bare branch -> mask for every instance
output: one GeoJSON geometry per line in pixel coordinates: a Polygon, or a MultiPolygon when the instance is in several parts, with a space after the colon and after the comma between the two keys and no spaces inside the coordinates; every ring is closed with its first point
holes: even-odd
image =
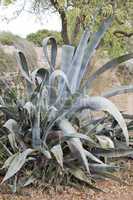
{"type": "Polygon", "coordinates": [[[129,37],[133,36],[133,32],[127,33],[129,32],[118,30],[114,31],[113,34],[117,37],[129,37]]]}

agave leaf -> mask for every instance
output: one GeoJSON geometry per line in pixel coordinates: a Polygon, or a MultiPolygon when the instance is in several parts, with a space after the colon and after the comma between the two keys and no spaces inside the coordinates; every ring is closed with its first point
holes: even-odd
{"type": "Polygon", "coordinates": [[[4,100],[3,99],[1,95],[0,98],[0,105],[4,106],[5,104],[4,100]]]}
{"type": "Polygon", "coordinates": [[[100,136],[96,135],[96,139],[97,138],[99,142],[101,147],[104,148],[109,148],[107,149],[114,148],[115,148],[113,141],[108,137],[107,136],[99,135],[100,136]]]}
{"type": "Polygon", "coordinates": [[[16,174],[23,166],[25,164],[27,156],[31,154],[34,150],[32,149],[26,149],[25,151],[21,153],[17,153],[15,157],[10,164],[10,165],[6,174],[2,181],[2,183],[6,181],[16,174]]]}
{"type": "Polygon", "coordinates": [[[63,45],[62,50],[62,54],[61,59],[62,57],[61,62],[61,69],[68,77],[68,74],[70,70],[71,69],[69,69],[71,64],[74,53],[75,47],[68,45],[63,45]]]}
{"type": "Polygon", "coordinates": [[[26,109],[30,117],[32,118],[35,112],[35,106],[31,103],[33,102],[28,101],[30,102],[26,102],[26,104],[22,107],[25,109],[26,109]]]}
{"type": "Polygon", "coordinates": [[[63,168],[63,153],[62,148],[60,144],[58,144],[54,146],[51,148],[51,151],[56,159],[59,165],[63,168]]]}
{"type": "Polygon", "coordinates": [[[32,89],[32,81],[30,77],[29,72],[28,65],[26,59],[24,55],[21,51],[19,51],[16,53],[16,57],[18,65],[23,77],[26,79],[27,84],[27,88],[28,94],[31,94],[33,90],[32,89]]]}
{"type": "MultiPolygon", "coordinates": [[[[52,98],[52,90],[55,86],[55,80],[57,77],[61,77],[62,80],[64,80],[64,82],[69,92],[70,90],[71,92],[70,88],[67,76],[66,77],[65,73],[60,70],[55,70],[51,75],[49,79],[49,94],[50,102],[54,101],[50,98],[52,98]]],[[[60,100],[60,95],[56,100],[56,97],[53,98],[57,101],[54,103],[56,103],[60,100]]],[[[58,93],[60,94],[63,92],[61,91],[58,93]]],[[[60,89],[60,84],[59,87],[60,89]]],[[[63,91],[63,88],[62,89],[63,91]]]]}
{"type": "Polygon", "coordinates": [[[83,60],[80,73],[78,78],[79,80],[80,83],[82,79],[84,75],[84,73],[85,73],[89,63],[90,63],[90,61],[95,52],[95,51],[104,35],[110,26],[111,26],[112,22],[112,17],[110,17],[104,21],[100,26],[98,31],[91,36],[90,40],[86,49],[85,52],[83,59],[83,60]]]}
{"type": "Polygon", "coordinates": [[[33,116],[31,123],[32,121],[32,144],[33,148],[40,148],[41,143],[40,134],[40,106],[37,110],[36,108],[36,113],[34,114],[34,118],[33,116]]]}
{"type": "MultiPolygon", "coordinates": [[[[61,71],[63,71],[66,75],[68,79],[68,73],[69,73],[72,60],[74,53],[75,48],[73,46],[67,45],[63,45],[62,50],[62,54],[61,59],[62,57],[61,62],[61,71]]],[[[65,88],[65,85],[63,79],[61,79],[59,88],[60,96],[64,96],[66,91],[65,90],[64,86],[65,88]]]]}
{"type": "Polygon", "coordinates": [[[44,87],[45,81],[43,81],[40,86],[39,93],[38,91],[36,102],[34,102],[35,106],[34,116],[33,117],[31,121],[32,123],[32,144],[33,148],[39,148],[40,150],[41,142],[41,132],[40,128],[41,116],[41,111],[42,107],[44,110],[43,105],[43,103],[42,105],[44,98],[44,87]]]}
{"type": "Polygon", "coordinates": [[[10,183],[10,186],[12,193],[16,193],[17,191],[17,175],[15,175],[12,186],[10,183]]]}
{"type": "Polygon", "coordinates": [[[18,119],[16,113],[11,111],[10,108],[6,107],[7,106],[0,105],[0,111],[1,111],[5,114],[7,119],[11,119],[9,118],[16,120],[18,119]]]}
{"type": "Polygon", "coordinates": [[[91,153],[89,151],[85,150],[84,150],[86,157],[87,157],[93,161],[97,163],[98,163],[102,164],[103,162],[91,153]]]}
{"type": "Polygon", "coordinates": [[[40,85],[37,85],[37,86],[33,93],[31,97],[31,101],[34,106],[35,109],[40,106],[41,107],[41,111],[44,112],[48,111],[48,101],[49,99],[48,94],[48,90],[45,80],[43,80],[40,85]]]}
{"type": "Polygon", "coordinates": [[[43,147],[39,150],[41,150],[41,152],[48,160],[52,158],[50,152],[51,151],[45,150],[47,149],[43,147]]]}
{"type": "Polygon", "coordinates": [[[45,80],[47,84],[48,83],[49,75],[49,71],[47,69],[43,68],[39,68],[39,69],[34,70],[31,74],[32,79],[35,85],[36,84],[41,84],[42,82],[43,81],[45,80]]]}
{"type": "Polygon", "coordinates": [[[88,89],[91,88],[92,82],[97,79],[97,77],[106,71],[112,68],[114,68],[118,66],[120,64],[128,60],[133,58],[133,53],[129,53],[131,54],[128,54],[115,58],[112,60],[103,65],[102,67],[97,70],[96,71],[96,72],[91,75],[93,76],[89,76],[91,77],[86,81],[85,82],[82,88],[85,87],[88,89]]]}
{"type": "MultiPolygon", "coordinates": [[[[79,157],[82,161],[84,166],[88,173],[90,173],[87,159],[85,154],[84,149],[81,142],[79,138],[73,138],[68,141],[67,142],[71,151],[76,155],[74,156],[78,156],[78,159],[79,157]]],[[[64,120],[60,120],[58,123],[61,130],[63,131],[64,135],[67,134],[75,134],[77,133],[75,129],[73,128],[71,124],[67,119],[63,119],[64,120]]]]}
{"type": "Polygon", "coordinates": [[[73,105],[72,111],[76,111],[75,112],[80,110],[89,108],[90,109],[96,111],[106,111],[110,113],[115,119],[117,121],[123,132],[124,138],[125,136],[126,144],[129,145],[129,138],[126,124],[123,117],[122,116],[122,115],[117,108],[112,102],[107,99],[103,97],[97,96],[93,97],[80,98],[74,106],[73,105]]]}
{"type": "Polygon", "coordinates": [[[50,136],[50,140],[52,137],[52,139],[55,138],[59,138],[59,139],[64,141],[65,140],[66,141],[73,138],[78,138],[86,141],[92,145],[92,146],[96,146],[96,145],[95,141],[88,136],[84,134],[80,133],[72,134],[74,133],[68,134],[69,133],[64,133],[61,131],[50,131],[48,135],[50,136]],[[52,136],[53,134],[53,137],[52,136]]]}
{"type": "Polygon", "coordinates": [[[92,153],[98,156],[102,156],[102,157],[106,156],[108,158],[114,158],[125,157],[131,155],[133,155],[133,149],[130,148],[126,149],[122,148],[124,149],[120,148],[122,149],[111,149],[109,150],[105,149],[101,149],[97,148],[93,151],[92,152],[92,153]]]}
{"type": "Polygon", "coordinates": [[[20,51],[18,51],[17,54],[17,59],[20,70],[22,74],[27,81],[32,84],[32,82],[29,75],[29,71],[27,62],[24,54],[20,51]]]}
{"type": "Polygon", "coordinates": [[[104,171],[100,171],[96,173],[98,174],[104,177],[104,178],[108,178],[120,183],[121,184],[123,184],[126,185],[124,184],[129,185],[127,183],[123,181],[118,177],[112,174],[113,173],[105,172],[106,171],[102,172],[104,171]]]}
{"type": "Polygon", "coordinates": [[[6,121],[6,123],[2,126],[8,129],[11,133],[18,133],[19,128],[17,123],[18,122],[13,119],[9,119],[10,120],[6,121]]]}
{"type": "Polygon", "coordinates": [[[69,83],[68,79],[65,73],[60,70],[55,70],[51,75],[49,79],[49,84],[50,86],[54,85],[54,82],[57,77],[61,77],[65,82],[66,85],[69,90],[70,90],[69,83]]]}
{"type": "Polygon", "coordinates": [[[102,163],[104,164],[94,164],[96,163],[88,165],[90,166],[90,169],[92,173],[103,172],[112,172],[117,171],[121,168],[119,166],[115,166],[106,164],[102,163]]]}
{"type": "Polygon", "coordinates": [[[126,119],[128,119],[133,120],[133,115],[127,114],[123,114],[122,112],[123,117],[126,119]]]}
{"type": "Polygon", "coordinates": [[[10,133],[9,135],[8,133],[8,138],[11,146],[14,151],[17,149],[18,149],[18,148],[16,140],[16,134],[18,134],[19,128],[17,123],[14,119],[10,119],[2,126],[8,129],[10,133]]]}
{"type": "Polygon", "coordinates": [[[8,147],[1,141],[0,142],[1,146],[2,146],[9,156],[13,155],[12,154],[8,147]]]}
{"type": "Polygon", "coordinates": [[[88,186],[92,189],[96,191],[101,191],[99,192],[103,191],[101,189],[94,186],[91,182],[91,178],[90,178],[86,175],[82,169],[78,168],[73,168],[69,169],[69,171],[73,176],[81,181],[85,182],[85,184],[86,182],[88,186]]]}
{"type": "Polygon", "coordinates": [[[8,138],[11,146],[14,151],[16,151],[17,148],[18,150],[18,146],[17,145],[15,133],[10,133],[9,135],[8,133],[8,138]]]}
{"type": "Polygon", "coordinates": [[[96,145],[95,141],[92,139],[90,139],[92,138],[84,134],[80,133],[73,134],[75,133],[68,134],[64,133],[64,139],[69,140],[71,138],[77,138],[88,141],[90,144],[95,145],[96,145]]]}
{"type": "Polygon", "coordinates": [[[55,118],[53,119],[51,119],[50,123],[47,125],[45,129],[42,137],[43,143],[44,145],[46,143],[47,137],[49,133],[49,132],[52,128],[53,125],[54,127],[54,124],[64,117],[64,116],[66,113],[65,111],[63,114],[60,112],[59,111],[57,115],[56,113],[57,113],[58,110],[53,106],[50,107],[51,108],[52,107],[53,111],[52,116],[55,116],[55,118]],[[56,114],[56,116],[54,115],[56,114]]]}
{"type": "Polygon", "coordinates": [[[25,182],[24,184],[23,182],[23,187],[26,187],[32,184],[32,182],[33,184],[36,179],[35,177],[31,176],[29,177],[28,178],[25,182]]]}
{"type": "Polygon", "coordinates": [[[17,153],[12,155],[11,155],[5,162],[3,166],[2,165],[2,169],[8,168],[12,162],[13,160],[16,156],[17,155],[19,154],[17,153]]]}
{"type": "Polygon", "coordinates": [[[101,95],[107,98],[118,95],[126,93],[133,93],[133,85],[123,85],[125,86],[121,86],[111,90],[111,91],[105,92],[101,95]]]}
{"type": "Polygon", "coordinates": [[[50,67],[50,72],[53,72],[55,69],[56,60],[57,52],[57,45],[56,41],[54,37],[48,37],[44,39],[42,43],[43,47],[43,51],[47,61],[50,67]],[[49,41],[51,45],[51,58],[49,58],[48,53],[48,49],[47,49],[48,47],[49,41]]]}
{"type": "Polygon", "coordinates": [[[75,53],[73,57],[71,66],[70,67],[69,66],[70,70],[68,74],[68,78],[70,82],[70,86],[73,94],[74,93],[75,93],[77,86],[78,80],[79,82],[78,77],[81,69],[81,65],[83,60],[84,53],[87,46],[87,43],[90,35],[90,31],[87,27],[83,34],[78,46],[75,53]]]}

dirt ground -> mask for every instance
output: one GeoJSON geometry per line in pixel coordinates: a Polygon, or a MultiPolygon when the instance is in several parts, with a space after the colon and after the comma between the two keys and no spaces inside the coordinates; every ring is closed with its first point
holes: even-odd
{"type": "Polygon", "coordinates": [[[43,189],[36,188],[34,187],[30,187],[21,191],[21,195],[10,194],[3,190],[1,190],[0,195],[0,200],[61,200],[59,199],[68,200],[133,200],[133,173],[132,169],[133,165],[133,161],[125,161],[126,167],[129,171],[121,171],[121,172],[117,174],[124,182],[129,184],[124,184],[122,185],[114,181],[110,180],[103,180],[105,181],[98,180],[96,185],[103,190],[105,191],[103,192],[96,192],[88,188],[82,188],[82,186],[80,190],[73,188],[68,187],[64,189],[61,186],[60,192],[55,192],[52,188],[49,192],[43,191],[43,189]]]}

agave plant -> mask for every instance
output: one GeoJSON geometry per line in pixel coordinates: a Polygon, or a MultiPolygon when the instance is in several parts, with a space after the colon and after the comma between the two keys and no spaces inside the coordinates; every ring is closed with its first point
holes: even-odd
{"type": "Polygon", "coordinates": [[[44,55],[49,65],[49,69],[40,68],[30,73],[24,54],[18,50],[16,54],[19,68],[26,81],[26,93],[23,94],[24,98],[19,99],[16,97],[9,105],[1,96],[1,102],[0,109],[4,114],[5,118],[5,122],[1,128],[1,143],[8,156],[2,168],[6,173],[3,179],[2,183],[6,182],[13,186],[13,191],[16,191],[16,186],[26,186],[37,179],[41,179],[47,184],[71,184],[77,179],[88,184],[92,189],[100,190],[93,185],[95,176],[110,178],[121,181],[110,173],[120,168],[109,162],[109,158],[125,156],[132,154],[133,150],[129,146],[129,139],[127,126],[122,114],[117,108],[107,97],[126,92],[133,92],[133,86],[123,86],[112,91],[107,92],[99,96],[89,96],[88,93],[92,86],[92,82],[100,75],[106,71],[117,66],[121,63],[133,58],[133,53],[124,55],[114,59],[105,64],[100,68],[84,82],[84,76],[89,67],[90,61],[96,50],[96,49],[104,35],[112,23],[112,18],[108,17],[100,26],[98,31],[91,34],[89,28],[86,28],[76,49],[69,45],[62,46],[61,70],[55,69],[57,52],[57,47],[55,38],[49,37],[43,40],[43,47],[44,55]],[[102,111],[106,114],[98,119],[90,117],[90,112],[102,111]],[[47,49],[49,44],[51,44],[51,54],[49,57],[47,49]],[[88,110],[86,117],[84,110],[88,110]]]}

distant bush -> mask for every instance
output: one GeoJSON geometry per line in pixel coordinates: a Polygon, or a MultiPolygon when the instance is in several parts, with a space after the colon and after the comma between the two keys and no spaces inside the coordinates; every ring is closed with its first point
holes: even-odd
{"type": "Polygon", "coordinates": [[[13,45],[16,38],[21,38],[19,36],[15,35],[11,34],[13,33],[7,32],[1,32],[0,35],[0,43],[4,45],[9,45],[9,46],[13,45]]]}
{"type": "Polygon", "coordinates": [[[44,30],[40,30],[35,33],[32,33],[27,36],[27,40],[31,42],[32,42],[38,46],[42,46],[42,42],[45,37],[47,37],[51,36],[51,35],[55,37],[58,44],[58,45],[62,45],[63,42],[62,39],[60,32],[52,31],[44,30]]]}

